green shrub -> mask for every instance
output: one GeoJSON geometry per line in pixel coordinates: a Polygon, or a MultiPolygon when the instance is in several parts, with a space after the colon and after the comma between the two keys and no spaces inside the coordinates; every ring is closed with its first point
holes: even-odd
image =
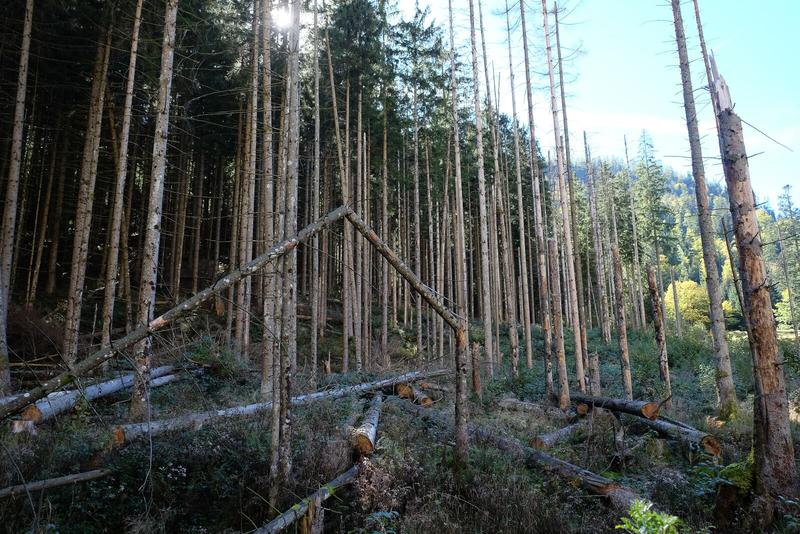
{"type": "Polygon", "coordinates": [[[614,527],[633,534],[677,534],[680,521],[678,517],[663,513],[658,512],[652,509],[653,504],[646,501],[637,499],[631,505],[628,512],[630,517],[622,517],[622,523],[614,527]]]}

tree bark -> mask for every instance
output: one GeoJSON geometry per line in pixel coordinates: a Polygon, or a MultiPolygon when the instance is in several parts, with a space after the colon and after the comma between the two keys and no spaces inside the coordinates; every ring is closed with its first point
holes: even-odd
{"type": "Polygon", "coordinates": [[[351,441],[355,450],[358,455],[363,456],[371,455],[375,451],[377,440],[377,431],[380,414],[382,406],[382,393],[376,393],[368,410],[364,415],[362,423],[351,433],[351,441]]]}
{"type": "MultiPolygon", "coordinates": [[[[480,274],[481,278],[480,293],[482,297],[482,316],[485,337],[484,346],[484,356],[491,374],[492,364],[494,360],[494,351],[492,337],[492,310],[490,276],[489,247],[488,243],[489,239],[487,226],[488,216],[486,197],[486,183],[484,169],[483,120],[481,105],[478,58],[476,43],[474,0],[469,0],[470,24],[470,34],[472,54],[472,91],[474,104],[476,136],[477,167],[479,198],[479,218],[481,269],[480,274]]],[[[473,371],[473,390],[480,397],[482,393],[479,379],[479,372],[473,371]]],[[[473,367],[480,362],[473,361],[473,367]]]]}
{"type": "Polygon", "coordinates": [[[782,495],[794,496],[799,492],[793,444],[789,421],[789,411],[784,372],[779,349],[766,268],[762,253],[762,243],[755,202],[749,174],[749,165],[742,131],[741,120],[733,110],[725,81],[714,71],[714,88],[717,93],[723,162],[739,258],[739,269],[744,295],[745,311],[750,326],[755,394],[753,443],[754,447],[754,474],[756,492],[769,499],[782,495]]]}
{"type": "Polygon", "coordinates": [[[563,233],[563,251],[565,255],[566,268],[564,272],[565,278],[565,291],[567,296],[570,321],[573,330],[576,370],[576,380],[578,388],[581,392],[585,392],[586,388],[583,352],[583,339],[581,334],[578,307],[578,294],[575,270],[574,248],[568,191],[566,183],[569,178],[564,158],[565,157],[558,110],[556,100],[555,85],[546,0],[542,0],[542,11],[550,86],[551,108],[553,119],[558,179],[558,185],[560,193],[560,210],[562,215],[563,233]]]}
{"type": "Polygon", "coordinates": [[[0,499],[5,498],[25,495],[31,492],[66,486],[98,479],[109,475],[113,472],[107,469],[98,469],[90,471],[23,484],[8,487],[0,490],[0,499]]]}
{"type": "Polygon", "coordinates": [[[632,383],[629,352],[627,336],[627,327],[625,310],[621,259],[620,255],[616,221],[616,215],[612,197],[612,212],[611,216],[612,222],[613,241],[611,246],[612,258],[614,273],[614,283],[617,329],[617,333],[620,356],[620,361],[624,392],[628,400],[633,399],[632,383]]]}
{"type": "Polygon", "coordinates": [[[124,197],[126,189],[130,130],[137,58],[139,33],[143,0],[138,0],[135,9],[133,30],[132,30],[129,62],[126,85],[125,101],[123,107],[123,117],[120,135],[115,188],[114,193],[111,220],[109,228],[110,236],[108,259],[106,266],[104,299],[103,304],[103,328],[101,344],[104,348],[110,343],[113,324],[114,305],[118,273],[120,240],[120,234],[129,230],[122,227],[124,197]]]}
{"type": "Polygon", "coordinates": [[[648,282],[653,311],[653,321],[655,332],[655,338],[659,352],[659,366],[661,379],[664,384],[666,398],[665,405],[667,409],[671,409],[671,399],[672,393],[666,339],[665,321],[662,312],[660,293],[658,289],[655,270],[649,263],[646,267],[648,282]]]}
{"type": "Polygon", "coordinates": [[[680,0],[671,0],[683,91],[684,107],[690,145],[699,223],[710,308],[711,329],[716,360],[716,378],[719,397],[719,414],[721,418],[726,419],[736,414],[737,402],[727,341],[725,335],[725,326],[713,229],[703,162],[686,41],[680,4],[680,0]]]}
{"type": "MultiPolygon", "coordinates": [[[[151,329],[155,307],[162,213],[162,208],[168,139],[171,92],[178,0],[166,0],[164,35],[162,47],[161,68],[157,106],[158,111],[155,123],[155,140],[153,146],[150,191],[139,294],[138,331],[151,329]]],[[[149,402],[147,378],[150,368],[150,353],[152,349],[149,337],[145,337],[135,348],[135,358],[136,379],[134,383],[130,411],[131,420],[140,421],[146,416],[149,402]]]]}
{"type": "Polygon", "coordinates": [[[106,30],[105,40],[98,45],[92,84],[92,93],[87,122],[81,167],[75,218],[75,229],[64,331],[63,360],[71,367],[77,361],[81,314],[91,227],[101,136],[101,129],[105,98],[105,88],[111,48],[111,27],[106,30]]]}
{"type": "Polygon", "coordinates": [[[23,28],[18,74],[18,78],[12,128],[10,161],[8,170],[2,226],[2,235],[0,235],[0,395],[11,391],[11,379],[9,363],[9,350],[7,342],[7,323],[8,309],[11,298],[11,275],[13,248],[17,223],[17,205],[22,159],[23,137],[30,43],[34,4],[34,0],[27,0],[23,28]]]}
{"type": "Polygon", "coordinates": [[[660,406],[657,402],[638,401],[629,399],[619,399],[607,397],[590,396],[577,393],[572,393],[571,398],[572,402],[583,403],[598,408],[602,408],[617,412],[627,413],[655,421],[659,416],[660,406]]]}
{"type": "Polygon", "coordinates": [[[550,275],[553,281],[550,292],[551,298],[550,308],[553,314],[553,339],[555,347],[557,368],[558,384],[558,396],[559,406],[563,411],[569,406],[570,400],[569,384],[567,371],[563,332],[561,294],[561,290],[559,280],[558,252],[554,238],[548,239],[548,245],[550,265],[550,275]]]}

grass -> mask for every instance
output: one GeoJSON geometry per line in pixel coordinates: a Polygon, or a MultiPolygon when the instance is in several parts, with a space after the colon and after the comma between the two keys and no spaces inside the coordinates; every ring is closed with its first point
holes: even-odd
{"type": "MultiPolygon", "coordinates": [[[[90,469],[98,462],[115,470],[112,476],[94,482],[0,502],[0,525],[9,532],[24,532],[34,526],[64,532],[240,532],[265,523],[271,512],[266,504],[271,439],[269,416],[219,422],[197,431],[160,436],[105,455],[109,424],[124,420],[127,408],[124,394],[94,402],[41,427],[37,437],[1,433],[0,482],[2,486],[90,469]]],[[[326,532],[612,532],[621,518],[599,500],[568,483],[527,467],[489,446],[472,446],[468,469],[456,478],[452,469],[452,437],[386,403],[380,425],[378,451],[355,483],[328,502],[326,532]]],[[[553,448],[551,454],[617,480],[655,502],[657,509],[680,517],[687,531],[701,532],[713,527],[717,486],[730,472],[701,455],[652,436],[641,438],[629,429],[629,452],[622,461],[615,450],[612,425],[598,418],[589,439],[580,435],[553,448]]],[[[729,337],[735,382],[740,401],[738,417],[720,429],[711,426],[716,398],[712,352],[708,335],[702,328],[687,327],[684,337],[668,336],[674,400],[671,416],[716,433],[725,445],[722,464],[743,465],[750,453],[753,398],[747,337],[733,331],[729,337]]],[[[281,498],[286,507],[343,471],[351,463],[350,448],[341,429],[355,407],[351,398],[313,404],[293,411],[293,479],[281,498]]],[[[199,337],[183,358],[207,366],[207,373],[152,391],[153,418],[251,402],[258,398],[259,365],[241,365],[210,338],[199,337]]],[[[537,434],[557,429],[555,422],[497,409],[496,400],[509,395],[540,402],[545,388],[541,361],[528,370],[522,357],[519,378],[510,377],[507,359],[493,380],[486,380],[483,400],[470,397],[470,414],[472,421],[525,442],[537,434]]],[[[658,375],[657,351],[650,332],[631,331],[629,345],[636,398],[661,399],[664,395],[658,375]]],[[[600,355],[604,392],[611,396],[622,396],[617,342],[605,344],[596,330],[588,335],[589,350],[600,355]]],[[[396,331],[392,335],[393,361],[399,369],[418,366],[413,331],[396,331]]],[[[791,338],[780,340],[786,357],[788,390],[795,409],[800,403],[797,386],[799,363],[791,338]]],[[[341,337],[331,332],[320,342],[320,361],[329,355],[335,372],[341,365],[341,337]]],[[[370,373],[335,373],[322,386],[361,382],[372,377],[370,373]]],[[[574,372],[571,335],[567,333],[568,370],[574,372]]],[[[452,399],[446,395],[433,408],[450,412],[452,399]]],[[[541,331],[534,330],[537,357],[542,349],[541,331]]],[[[746,514],[734,526],[747,531],[746,514]]],[[[300,339],[301,368],[306,339],[300,339]]],[[[508,343],[504,336],[499,347],[507,353],[508,343]]],[[[299,390],[307,383],[298,377],[299,390]]]]}

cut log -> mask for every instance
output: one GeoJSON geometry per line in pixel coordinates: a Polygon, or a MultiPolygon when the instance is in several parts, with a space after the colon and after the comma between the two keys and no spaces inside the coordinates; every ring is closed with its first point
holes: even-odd
{"type": "MultiPolygon", "coordinates": [[[[66,391],[60,394],[52,394],[28,406],[22,413],[20,419],[24,421],[31,421],[35,424],[41,423],[73,408],[82,397],[89,401],[116,393],[131,386],[135,375],[131,373],[126,375],[107,381],[88,386],[82,389],[66,391]]],[[[162,366],[150,371],[150,381],[169,374],[175,369],[171,366],[162,366]]],[[[157,384],[159,385],[167,382],[162,381],[157,384]]]]}
{"type": "Polygon", "coordinates": [[[582,420],[580,421],[546,434],[541,434],[533,438],[530,443],[533,447],[540,449],[546,449],[552,447],[559,442],[575,434],[588,427],[587,420],[582,420]]]}
{"type": "Polygon", "coordinates": [[[571,400],[578,403],[583,403],[594,407],[607,409],[612,411],[626,413],[651,420],[658,419],[660,407],[659,403],[653,402],[631,400],[603,397],[595,397],[574,392],[571,396],[571,400]]]}
{"type": "MultiPolygon", "coordinates": [[[[633,501],[641,498],[632,490],[618,484],[614,481],[525,445],[516,439],[499,435],[496,431],[486,429],[474,424],[469,424],[468,431],[470,437],[491,444],[500,450],[516,456],[522,458],[529,467],[543,468],[547,472],[563,478],[572,483],[577,483],[589,492],[606,497],[613,506],[620,510],[628,510],[633,501]]],[[[426,418],[448,430],[452,428],[452,424],[446,416],[431,410],[426,410],[407,402],[402,402],[398,400],[397,405],[421,418],[426,418]]]]}
{"type": "Polygon", "coordinates": [[[337,489],[351,482],[358,472],[358,465],[354,466],[325,485],[315,492],[294,505],[289,509],[262,527],[256,530],[253,534],[269,534],[279,532],[286,528],[302,517],[308,512],[310,507],[317,507],[323,502],[332,496],[337,489]]]}
{"type": "Polygon", "coordinates": [[[567,421],[570,417],[568,412],[563,411],[557,407],[536,403],[521,401],[517,399],[508,397],[501,400],[498,404],[500,407],[509,410],[526,412],[538,417],[554,419],[563,421],[567,421]]]}
{"type": "Polygon", "coordinates": [[[432,406],[433,402],[431,398],[409,383],[401,383],[396,386],[395,390],[400,398],[408,399],[415,403],[424,407],[428,407],[432,406]]]}
{"type": "MultiPolygon", "coordinates": [[[[271,409],[272,405],[270,401],[229,408],[189,414],[172,418],[141,423],[128,424],[115,426],[112,430],[112,447],[121,446],[147,434],[156,435],[169,431],[191,429],[199,429],[207,422],[230,417],[254,415],[271,409]]],[[[436,370],[434,371],[415,371],[383,380],[301,395],[291,399],[291,406],[303,406],[321,400],[330,400],[395,386],[397,384],[450,374],[451,370],[436,370]]]]}
{"type": "Polygon", "coordinates": [[[37,491],[90,481],[104,477],[110,474],[113,471],[106,469],[99,469],[90,471],[44,480],[17,485],[8,487],[0,490],[0,499],[25,494],[28,492],[37,491]]]}
{"type": "Polygon", "coordinates": [[[352,432],[351,439],[353,446],[357,453],[361,456],[371,455],[374,451],[376,447],[376,442],[377,430],[382,404],[382,392],[377,392],[373,399],[369,409],[365,415],[361,425],[352,432]]]}
{"type": "Polygon", "coordinates": [[[661,435],[667,438],[683,442],[690,446],[699,448],[714,456],[719,456],[723,450],[720,441],[712,435],[680,422],[662,419],[654,420],[644,420],[636,421],[656,431],[661,435]]]}

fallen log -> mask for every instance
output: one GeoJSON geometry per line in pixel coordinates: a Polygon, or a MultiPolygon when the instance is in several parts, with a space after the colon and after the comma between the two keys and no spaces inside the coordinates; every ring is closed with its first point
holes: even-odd
{"type": "Polygon", "coordinates": [[[421,389],[443,393],[449,393],[447,394],[453,393],[452,387],[442,385],[430,382],[421,382],[419,385],[421,389]]]}
{"type": "Polygon", "coordinates": [[[175,320],[190,313],[207,300],[255,273],[265,265],[295,249],[302,243],[318,233],[331,224],[345,217],[352,210],[347,206],[341,206],[301,230],[296,234],[273,246],[263,254],[255,258],[239,269],[231,271],[216,280],[213,284],[183,301],[153,320],[148,324],[139,327],[120,339],[114,341],[110,346],[102,348],[76,364],[71,369],[60,374],[31,389],[12,401],[0,406],[0,421],[24,409],[29,405],[72,382],[76,379],[115,357],[123,350],[132,346],[165,327],[175,320]]]}
{"type": "Polygon", "coordinates": [[[588,425],[587,420],[582,420],[548,433],[539,435],[533,438],[530,443],[533,447],[540,449],[545,449],[550,448],[559,442],[586,428],[588,425]]]}
{"type": "MultiPolygon", "coordinates": [[[[468,433],[471,437],[491,444],[502,451],[520,457],[531,467],[542,468],[548,472],[578,484],[592,493],[606,497],[612,505],[621,510],[627,510],[633,501],[641,498],[632,490],[618,484],[614,481],[525,445],[516,439],[499,435],[496,431],[486,429],[474,424],[468,424],[468,433]]],[[[400,402],[399,400],[395,402],[404,409],[422,418],[427,418],[444,428],[451,429],[453,425],[448,418],[443,415],[430,410],[426,410],[407,402],[400,402]]]]}
{"type": "MultiPolygon", "coordinates": [[[[112,428],[112,447],[121,446],[147,434],[156,435],[169,431],[201,428],[207,422],[224,418],[253,415],[271,409],[272,401],[266,401],[247,405],[189,414],[172,418],[141,423],[118,425],[112,428]]],[[[451,370],[437,370],[433,371],[416,371],[378,381],[366,383],[325,391],[320,391],[298,396],[292,398],[290,403],[293,407],[306,405],[321,400],[330,400],[395,386],[399,383],[407,382],[449,374],[451,370]]]]}
{"type": "MultiPolygon", "coordinates": [[[[132,373],[107,381],[102,382],[80,389],[66,391],[58,395],[50,395],[28,406],[22,413],[20,417],[21,421],[30,421],[36,424],[43,422],[71,409],[83,398],[89,401],[116,393],[131,386],[134,380],[134,374],[132,373]]],[[[151,381],[169,374],[175,369],[171,366],[163,366],[151,370],[150,375],[151,381]]],[[[151,388],[168,382],[161,381],[156,384],[151,382],[151,388]]]]}
{"type": "Polygon", "coordinates": [[[617,412],[625,413],[653,420],[658,418],[660,407],[659,403],[653,402],[630,400],[605,397],[595,397],[578,393],[571,393],[570,398],[573,402],[586,404],[598,408],[602,408],[617,412]]]}
{"type": "Polygon", "coordinates": [[[44,480],[27,483],[8,487],[0,490],[0,499],[14,496],[24,494],[28,492],[37,491],[89,481],[101,478],[108,475],[113,471],[106,469],[99,469],[90,471],[44,480]]]}
{"type": "Polygon", "coordinates": [[[320,504],[332,496],[337,489],[351,482],[358,472],[358,466],[355,465],[334,479],[323,486],[315,492],[294,505],[289,509],[259,529],[255,530],[254,534],[270,534],[279,532],[286,528],[302,517],[308,512],[310,507],[318,508],[320,504]]]}
{"type": "Polygon", "coordinates": [[[395,388],[398,395],[401,398],[407,399],[424,407],[429,407],[433,405],[433,400],[427,395],[409,383],[399,383],[395,388]]]}
{"type": "Polygon", "coordinates": [[[369,409],[365,415],[361,425],[352,432],[351,439],[353,445],[357,453],[362,456],[370,455],[374,452],[376,445],[377,428],[382,405],[382,392],[377,392],[373,399],[369,409]]]}
{"type": "Polygon", "coordinates": [[[526,412],[538,417],[567,421],[570,417],[569,413],[562,410],[556,407],[542,404],[522,401],[509,397],[503,399],[498,402],[498,406],[507,410],[526,412]]]}
{"type": "Polygon", "coordinates": [[[667,421],[662,419],[654,420],[641,419],[634,421],[654,430],[666,438],[683,442],[694,447],[700,448],[713,456],[719,456],[723,450],[720,441],[712,435],[692,427],[684,423],[667,421]]]}

